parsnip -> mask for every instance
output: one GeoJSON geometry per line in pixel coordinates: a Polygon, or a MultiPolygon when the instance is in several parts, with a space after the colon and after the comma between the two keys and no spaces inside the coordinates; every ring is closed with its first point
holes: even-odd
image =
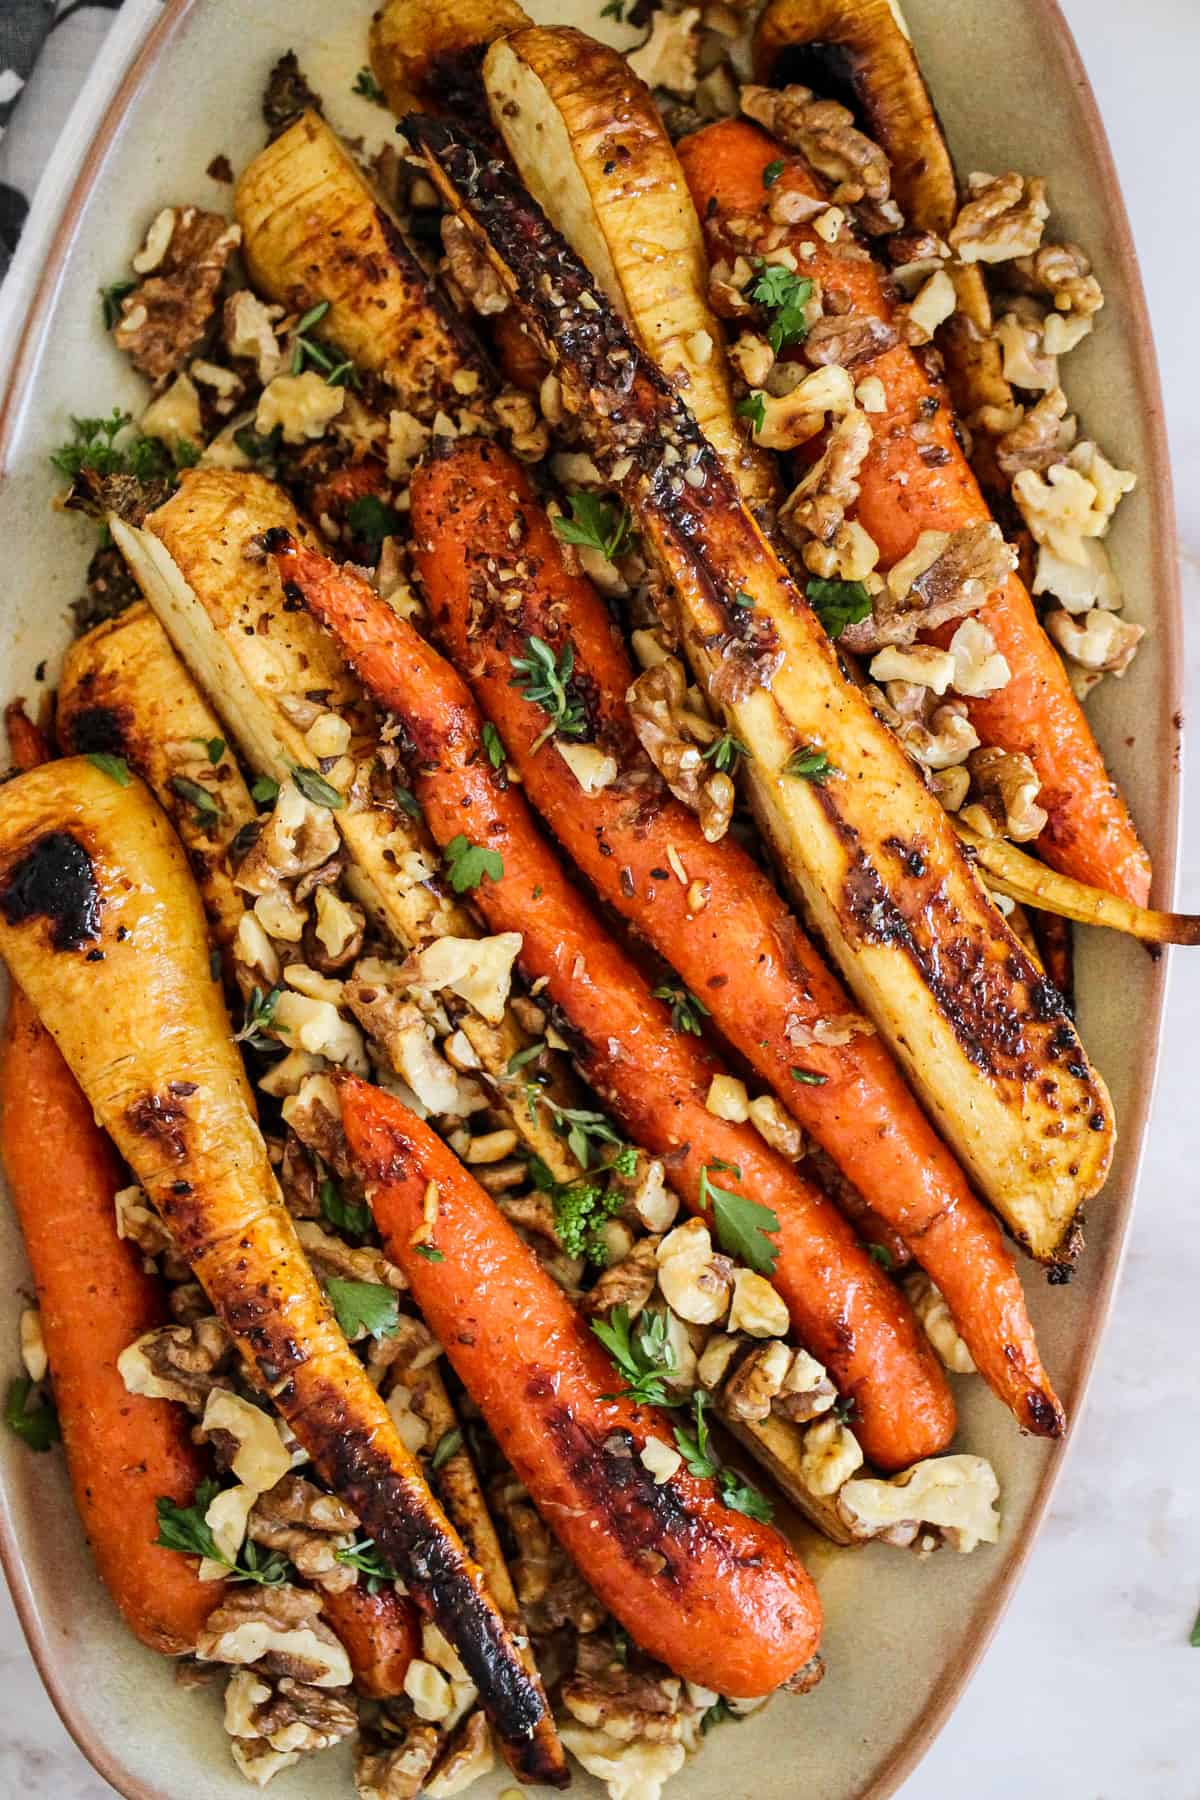
{"type": "Polygon", "coordinates": [[[642,356],[576,257],[537,213],[501,163],[480,164],[459,133],[437,121],[412,122],[432,174],[488,254],[558,376],[590,452],[626,500],[665,582],[669,620],[679,619],[689,657],[715,708],[751,754],[747,766],[759,820],[782,868],[850,984],[976,1182],[1032,1254],[1051,1261],[1070,1252],[1073,1215],[1108,1172],[1115,1132],[1108,1092],[1089,1064],[1059,996],[1038,974],[968,866],[951,825],[893,737],[841,670],[832,644],[687,411],[642,356]],[[824,779],[806,779],[788,766],[815,756],[824,779]]]}
{"type": "Polygon", "coordinates": [[[0,953],[47,1026],[96,1112],[162,1217],[243,1356],[332,1488],[358,1513],[365,1529],[401,1571],[413,1597],[455,1646],[516,1768],[536,1780],[565,1781],[564,1762],[544,1695],[367,1375],[339,1329],[308,1264],[275,1181],[218,985],[211,980],[203,908],[170,825],[139,781],[123,786],[85,759],[73,758],[21,775],[0,792],[0,953]]]}
{"type": "Polygon", "coordinates": [[[514,0],[456,0],[452,7],[443,0],[387,0],[372,18],[369,43],[372,67],[393,112],[400,116],[412,110],[444,111],[459,116],[454,104],[469,70],[478,78],[479,51],[502,33],[529,23],[528,16],[514,0]]]}
{"type": "Polygon", "coordinates": [[[493,118],[529,191],[561,228],[613,306],[626,318],[648,356],[684,397],[697,422],[730,469],[746,502],[755,507],[775,497],[777,485],[770,460],[736,423],[722,329],[707,302],[707,263],[701,232],[677,158],[651,94],[619,53],[574,29],[529,27],[493,42],[484,60],[484,78],[493,118]]]}
{"type": "MultiPolygon", "coordinates": [[[[210,468],[188,471],[175,494],[137,530],[114,517],[112,533],[144,593],[201,687],[213,697],[232,736],[258,773],[280,782],[296,767],[313,769],[317,760],[304,735],[315,707],[333,712],[350,726],[350,749],[326,777],[347,799],[333,815],[353,867],[351,885],[370,913],[404,949],[417,948],[436,937],[480,935],[468,911],[430,882],[441,861],[421,823],[373,797],[372,781],[378,746],[378,721],[327,635],[310,617],[287,601],[273,567],[255,548],[256,539],[275,526],[313,542],[283,491],[256,474],[210,468]]],[[[505,1081],[508,1062],[529,1043],[509,1013],[498,1027],[468,1013],[462,1024],[493,1081],[505,1081]]],[[[579,1169],[540,1113],[516,1106],[513,1125],[562,1180],[573,1179],[579,1169]]]]}
{"type": "Polygon", "coordinates": [[[362,371],[375,374],[401,394],[403,408],[428,421],[440,410],[457,411],[468,394],[482,396],[490,386],[488,367],[477,344],[446,303],[406,242],[398,220],[327,124],[312,112],[304,114],[249,164],[237,184],[234,203],[243,234],[243,254],[256,287],[291,310],[303,312],[325,301],[330,306],[316,329],[362,371]]]}
{"type": "Polygon", "coordinates": [[[143,602],[98,625],[74,642],[66,654],[58,693],[57,728],[63,748],[70,752],[119,754],[142,776],[176,828],[199,886],[213,939],[224,953],[230,950],[245,908],[245,899],[234,886],[227,859],[231,840],[258,814],[236,761],[222,739],[218,718],[180,660],[153,610],[143,602]]]}

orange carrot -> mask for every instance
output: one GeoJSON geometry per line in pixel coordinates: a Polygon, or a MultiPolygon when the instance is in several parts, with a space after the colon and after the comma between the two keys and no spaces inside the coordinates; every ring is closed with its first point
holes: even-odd
{"type": "MultiPolygon", "coordinates": [[[[1024,585],[1014,573],[979,613],[1012,671],[1010,681],[991,697],[968,700],[969,714],[982,743],[1029,755],[1042,784],[1039,802],[1050,814],[1037,848],[1049,863],[1078,879],[1145,905],[1152,880],[1149,858],[1108,773],[1060,658],[1045,634],[1024,585]]],[[[854,367],[856,379],[875,375],[884,386],[885,410],[872,416],[873,442],[859,474],[860,496],[854,515],[879,546],[881,567],[887,568],[910,550],[923,530],[951,531],[991,517],[955,434],[949,407],[910,349],[900,345],[854,367]]],[[[823,242],[810,223],[789,226],[782,237],[771,216],[789,192],[820,196],[821,188],[802,159],[785,154],[765,133],[742,121],[728,120],[704,128],[678,145],[679,156],[714,257],[754,254],[756,222],[775,248],[813,246],[799,265],[827,291],[839,290],[847,310],[888,320],[892,309],[876,265],[823,242]],[[763,171],[780,161],[784,172],[766,189],[763,171]],[[736,246],[728,228],[737,219],[736,246]]],[[[946,643],[954,625],[931,634],[931,641],[946,643]]]]}
{"type": "Polygon", "coordinates": [[[596,890],[668,959],[726,1037],[812,1134],[938,1283],[981,1372],[1026,1428],[1056,1436],[1065,1428],[1062,1410],[1040,1361],[1020,1282],[1002,1232],[916,1104],[881,1040],[858,1030],[843,1043],[820,1043],[856,1014],[852,1001],[759,867],[728,837],[710,845],[693,813],[661,788],[635,739],[625,697],[634,672],[606,609],[588,580],[573,575],[524,472],[504,450],[479,440],[461,440],[416,474],[411,491],[418,564],[436,632],[494,722],[531,800],[596,890]],[[625,778],[586,798],[552,742],[535,749],[548,720],[513,681],[512,657],[525,655],[532,635],[560,654],[569,642],[595,741],[614,757],[625,778]],[[523,577],[493,606],[487,570],[510,559],[517,524],[523,577]],[[696,909],[692,884],[704,897],[696,909]]]}
{"type": "Polygon", "coordinates": [[[671,1425],[657,1410],[612,1393],[619,1377],[580,1315],[484,1192],[436,1135],[394,1098],[352,1077],[340,1082],[342,1118],[352,1159],[368,1194],[388,1255],[405,1271],[418,1306],[511,1465],[593,1590],[640,1646],[688,1679],[742,1698],[767,1693],[810,1660],[820,1639],[820,1608],[814,1588],[794,1553],[776,1531],[733,1510],[720,1498],[712,1478],[698,1479],[681,1466],[663,1482],[642,1464],[641,1453],[650,1439],[673,1448],[671,1425]],[[426,1191],[436,1183],[437,1218],[420,1255],[414,1247],[424,1226],[426,1191]]]}
{"type": "Polygon", "coordinates": [[[374,699],[401,719],[415,749],[415,790],[431,833],[442,846],[462,834],[498,853],[502,865],[472,895],[493,930],[522,933],[521,967],[572,1022],[579,1065],[633,1139],[667,1162],[671,1181],[696,1213],[710,1217],[709,1182],[743,1193],[776,1214],[778,1258],[773,1277],[802,1343],[825,1362],[841,1392],[857,1402],[857,1430],[867,1454],[884,1468],[899,1468],[945,1447],[954,1430],[954,1410],[944,1378],[898,1292],[874,1264],[834,1206],[749,1127],[710,1114],[704,1102],[718,1065],[691,1035],[676,1031],[643,976],[569,882],[517,790],[489,765],[473,700],[452,667],[359,578],[292,542],[285,548],[281,535],[268,541],[284,580],[328,626],[374,699]]]}
{"type": "Polygon", "coordinates": [[[189,1506],[204,1472],[185,1411],[169,1401],[128,1394],[116,1365],[119,1355],[141,1334],[170,1321],[161,1282],[144,1270],[137,1247],[117,1236],[113,1198],[124,1179],[119,1161],[64,1060],[21,989],[13,987],[0,1062],[0,1153],[34,1274],[41,1321],[74,1496],[101,1578],[134,1634],[147,1646],[171,1655],[187,1652],[222,1592],[221,1583],[200,1583],[195,1562],[156,1545],[158,1497],[189,1506]]]}
{"type": "Polygon", "coordinates": [[[399,1696],[405,1692],[405,1678],[412,1661],[420,1655],[421,1639],[419,1618],[410,1600],[391,1586],[373,1594],[361,1583],[337,1592],[327,1590],[322,1593],[322,1610],[329,1624],[347,1651],[358,1692],[376,1701],[399,1696]]]}

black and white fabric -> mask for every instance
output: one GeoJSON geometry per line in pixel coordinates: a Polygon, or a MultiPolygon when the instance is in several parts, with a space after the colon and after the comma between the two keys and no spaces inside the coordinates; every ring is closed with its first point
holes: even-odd
{"type": "Polygon", "coordinates": [[[41,171],[110,27],[122,0],[0,0],[0,279],[8,267],[41,171]]]}

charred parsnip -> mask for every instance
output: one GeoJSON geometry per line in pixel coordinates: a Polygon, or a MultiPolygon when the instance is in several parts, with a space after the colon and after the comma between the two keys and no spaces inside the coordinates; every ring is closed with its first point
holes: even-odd
{"type": "Polygon", "coordinates": [[[369,40],[371,64],[391,110],[399,116],[415,108],[463,118],[467,111],[485,110],[478,68],[485,47],[503,33],[529,24],[528,16],[515,0],[456,0],[452,7],[439,0],[386,0],[372,17],[369,40]]]}
{"type": "Polygon", "coordinates": [[[624,330],[576,257],[501,163],[488,161],[452,126],[413,117],[406,126],[425,149],[431,174],[490,259],[553,365],[593,457],[630,507],[666,586],[663,612],[682,627],[688,654],[715,710],[750,752],[749,780],[764,833],[846,977],[973,1179],[1035,1256],[1054,1261],[1072,1252],[1072,1223],[1080,1203],[1101,1185],[1111,1159],[1115,1131],[1110,1102],[1057,995],[1034,967],[975,878],[943,810],[917,776],[901,747],[841,670],[828,637],[686,410],[624,330]]]}
{"type": "Polygon", "coordinates": [[[72,759],[19,777],[0,792],[0,952],[52,1034],[92,1106],[165,1222],[258,1382],[270,1395],[326,1481],[354,1510],[383,1553],[402,1570],[411,1595],[458,1650],[515,1769],[529,1778],[563,1784],[567,1772],[544,1695],[360,1362],[346,1344],[308,1264],[276,1184],[217,982],[211,980],[203,910],[171,827],[139,781],[123,786],[84,759],[72,759]]]}

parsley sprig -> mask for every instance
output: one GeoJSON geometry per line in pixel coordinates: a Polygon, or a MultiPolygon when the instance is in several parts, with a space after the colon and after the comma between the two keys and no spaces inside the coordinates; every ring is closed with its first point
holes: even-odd
{"type": "Polygon", "coordinates": [[[115,408],[108,418],[71,418],[72,438],[51,454],[49,461],[68,481],[75,481],[84,470],[100,476],[128,475],[142,481],[174,475],[181,468],[192,464],[199,458],[200,448],[181,438],[171,448],[159,439],[146,436],[137,430],[129,413],[115,408]]]}
{"type": "Polygon", "coordinates": [[[376,1339],[393,1337],[398,1329],[398,1296],[394,1289],[381,1283],[365,1282],[339,1277],[329,1277],[325,1284],[330,1302],[340,1327],[348,1339],[366,1334],[376,1339]]]}
{"type": "Polygon", "coordinates": [[[538,1104],[544,1105],[561,1135],[565,1136],[569,1148],[584,1170],[590,1169],[593,1147],[603,1144],[614,1146],[616,1153],[606,1165],[628,1179],[636,1170],[636,1151],[621,1136],[602,1112],[562,1106],[536,1082],[528,1082],[525,1090],[526,1106],[531,1122],[536,1120],[538,1104]]]}
{"type": "Polygon", "coordinates": [[[368,1203],[348,1200],[331,1177],[325,1176],[319,1185],[318,1194],[321,1215],[339,1231],[349,1236],[361,1239],[369,1235],[373,1221],[373,1214],[368,1203]]]}
{"type": "Polygon", "coordinates": [[[52,1402],[39,1392],[35,1405],[30,1404],[36,1386],[28,1376],[15,1378],[9,1383],[6,1393],[4,1413],[5,1425],[33,1451],[44,1452],[60,1439],[61,1433],[57,1412],[52,1402]]]}
{"type": "Polygon", "coordinates": [[[642,1312],[635,1323],[631,1323],[627,1306],[621,1305],[614,1308],[608,1320],[597,1318],[590,1323],[593,1332],[608,1351],[625,1383],[620,1394],[637,1404],[665,1406],[670,1404],[666,1383],[679,1373],[667,1341],[667,1318],[665,1313],[642,1312]]]}
{"type": "Polygon", "coordinates": [[[805,309],[813,295],[813,283],[811,279],[799,276],[783,265],[759,262],[756,278],[748,290],[749,298],[770,314],[767,332],[768,341],[776,355],[786,348],[803,341],[809,330],[805,309]]]}
{"type": "Polygon", "coordinates": [[[806,597],[827,633],[833,639],[838,638],[848,625],[857,623],[870,616],[872,609],[870,597],[864,583],[812,577],[806,583],[806,597]]]}
{"type": "Polygon", "coordinates": [[[158,1529],[156,1545],[182,1553],[199,1556],[225,1566],[234,1581],[246,1581],[269,1586],[282,1584],[291,1573],[287,1558],[279,1551],[263,1552],[257,1545],[247,1541],[235,1559],[231,1560],[219,1550],[205,1516],[219,1489],[218,1481],[206,1479],[197,1487],[191,1506],[180,1506],[167,1495],[156,1498],[158,1529]]]}
{"type": "Polygon", "coordinates": [[[403,521],[398,511],[376,494],[366,494],[353,501],[347,510],[347,523],[351,531],[378,552],[386,537],[397,535],[402,530],[403,521]]]}
{"type": "Polygon", "coordinates": [[[742,1177],[739,1167],[715,1161],[702,1167],[699,1185],[699,1202],[702,1210],[707,1211],[711,1208],[716,1235],[723,1249],[761,1275],[769,1277],[773,1274],[779,1252],[778,1245],[769,1234],[779,1233],[780,1225],[777,1215],[768,1207],[713,1181],[711,1171],[729,1170],[739,1182],[742,1177]]]}
{"type": "Polygon", "coordinates": [[[561,514],[554,515],[552,523],[557,536],[565,542],[595,549],[610,562],[628,546],[631,530],[631,514],[627,507],[584,491],[578,491],[567,495],[572,517],[568,518],[561,514]]]}
{"type": "Polygon", "coordinates": [[[478,888],[485,876],[496,882],[502,878],[504,865],[500,853],[489,847],[473,844],[462,834],[456,834],[444,847],[444,859],[448,882],[455,893],[461,895],[478,888]]]}
{"type": "Polygon", "coordinates": [[[526,699],[546,713],[550,721],[531,746],[531,755],[552,736],[579,737],[586,733],[588,726],[586,709],[582,701],[569,691],[574,671],[574,650],[569,642],[557,656],[551,646],[538,636],[530,635],[526,640],[527,655],[509,658],[515,673],[509,685],[521,690],[526,699]]]}

